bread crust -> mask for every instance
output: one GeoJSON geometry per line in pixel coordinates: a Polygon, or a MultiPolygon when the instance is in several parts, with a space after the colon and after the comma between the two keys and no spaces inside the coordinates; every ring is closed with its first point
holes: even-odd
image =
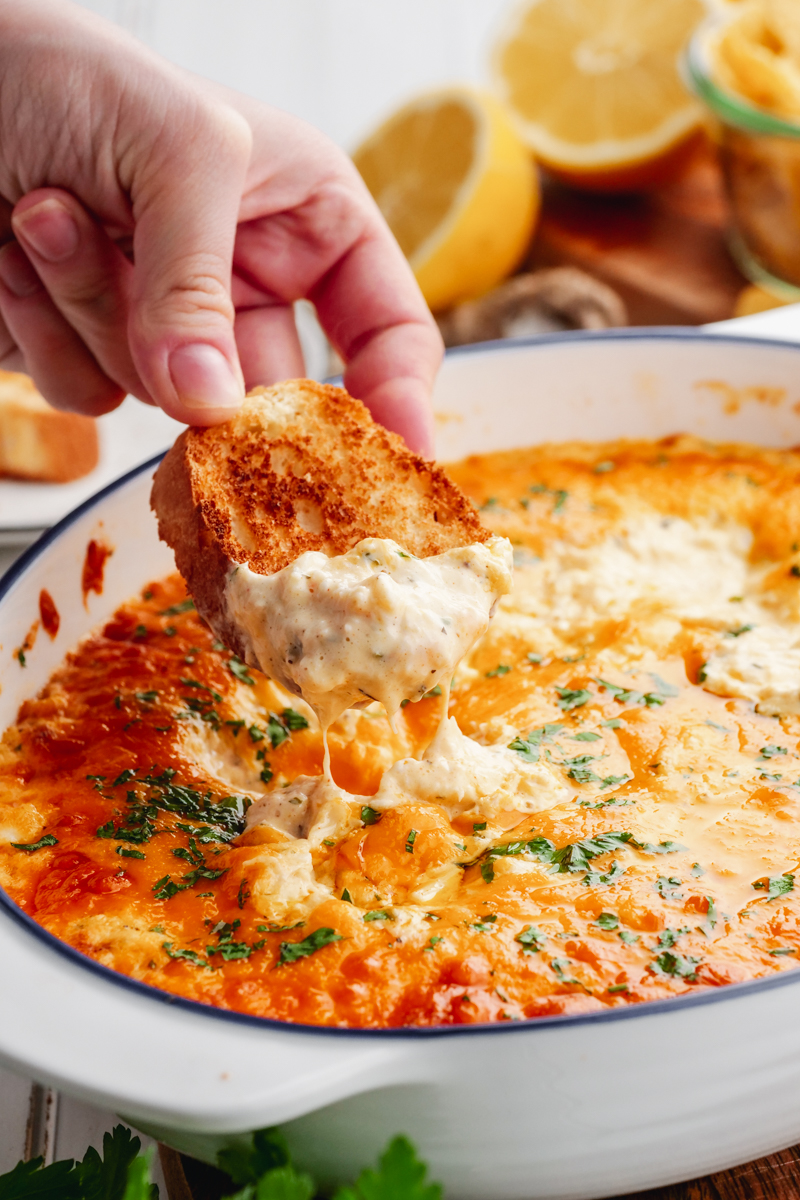
{"type": "Polygon", "coordinates": [[[53,409],[39,393],[30,377],[20,373],[0,371],[0,476],[54,483],[68,482],[83,477],[96,467],[99,459],[99,446],[95,420],[89,417],[53,409]]]}
{"type": "Polygon", "coordinates": [[[391,538],[419,558],[490,538],[471,503],[440,468],[410,451],[400,437],[374,422],[366,407],[342,389],[305,380],[289,380],[269,388],[254,388],[233,420],[217,427],[188,429],[179,437],[156,471],[151,500],[159,521],[159,534],[174,550],[177,564],[201,613],[234,651],[239,641],[233,628],[222,628],[224,583],[233,564],[247,564],[255,573],[267,575],[282,569],[307,550],[343,555],[364,537],[391,538]]]}

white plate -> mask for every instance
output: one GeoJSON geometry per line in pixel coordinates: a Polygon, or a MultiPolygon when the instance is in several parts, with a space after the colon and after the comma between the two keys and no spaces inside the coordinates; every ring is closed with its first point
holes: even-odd
{"type": "Polygon", "coordinates": [[[100,454],[98,466],[87,476],[67,484],[52,484],[0,479],[0,546],[16,546],[28,544],[45,529],[50,527],[89,497],[121,475],[167,448],[184,427],[158,409],[142,404],[129,396],[118,409],[98,419],[100,454]]]}
{"type": "MultiPolygon", "coordinates": [[[[450,1200],[569,1200],[610,1196],[698,1176],[775,1151],[800,1140],[800,970],[791,969],[751,982],[603,1012],[487,1026],[358,1031],[291,1026],[198,1005],[120,976],[56,940],[0,893],[0,1061],[128,1117],[191,1151],[209,1152],[212,1136],[280,1122],[300,1163],[326,1184],[353,1178],[398,1131],[412,1136],[450,1200]]],[[[677,331],[623,330],[469,348],[448,356],[436,390],[441,457],[565,438],[656,437],[684,430],[708,437],[782,446],[800,443],[800,345],[677,331]]],[[[169,570],[172,556],[159,541],[148,502],[151,467],[115,485],[53,530],[18,563],[0,587],[0,729],[14,719],[20,701],[37,691],[73,644],[152,578],[169,570]],[[108,561],[104,592],[83,606],[79,577],[87,541],[99,532],[117,549],[108,561]],[[42,587],[49,589],[63,617],[55,642],[40,634],[23,670],[12,656],[35,616],[42,587]]]]}

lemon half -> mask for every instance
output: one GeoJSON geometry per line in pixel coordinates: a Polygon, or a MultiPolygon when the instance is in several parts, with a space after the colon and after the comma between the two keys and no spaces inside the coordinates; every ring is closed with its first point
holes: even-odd
{"type": "Polygon", "coordinates": [[[709,12],[702,0],[528,0],[514,11],[493,52],[492,70],[495,88],[510,108],[520,134],[545,166],[579,183],[624,182],[625,173],[665,157],[699,128],[703,111],[687,91],[679,74],[679,57],[692,31],[709,12]]]}
{"type": "Polygon", "coordinates": [[[478,296],[505,278],[520,262],[530,242],[539,208],[539,191],[534,162],[501,104],[490,94],[466,88],[451,88],[423,95],[403,107],[380,126],[353,154],[354,162],[409,261],[429,306],[435,311],[478,296]]]}

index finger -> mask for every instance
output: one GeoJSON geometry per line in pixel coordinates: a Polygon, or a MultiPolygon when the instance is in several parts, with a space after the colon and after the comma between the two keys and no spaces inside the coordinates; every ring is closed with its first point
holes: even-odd
{"type": "Polygon", "coordinates": [[[351,394],[363,400],[377,421],[401,434],[411,448],[429,458],[434,456],[434,430],[430,396],[443,353],[442,338],[407,262],[380,217],[350,247],[319,282],[308,297],[315,303],[321,324],[346,364],[344,382],[351,394]]]}

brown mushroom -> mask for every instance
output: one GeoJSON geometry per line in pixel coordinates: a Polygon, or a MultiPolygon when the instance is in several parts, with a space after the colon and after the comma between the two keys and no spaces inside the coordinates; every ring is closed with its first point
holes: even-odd
{"type": "Polygon", "coordinates": [[[601,329],[627,325],[627,315],[624,303],[615,290],[575,267],[558,267],[515,276],[480,298],[460,305],[437,318],[446,346],[452,346],[483,341],[527,336],[563,329],[601,329]]]}

